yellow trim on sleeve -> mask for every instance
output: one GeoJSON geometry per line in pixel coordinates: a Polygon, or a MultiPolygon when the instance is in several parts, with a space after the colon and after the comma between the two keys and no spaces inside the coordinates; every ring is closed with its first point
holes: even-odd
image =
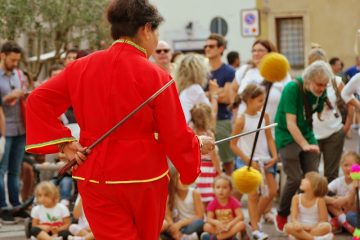
{"type": "Polygon", "coordinates": [[[53,145],[59,144],[65,142],[71,142],[76,141],[76,138],[72,137],[70,138],[63,138],[50,141],[42,143],[27,145],[25,146],[25,150],[27,151],[32,149],[44,147],[48,146],[53,145]]]}
{"type": "MultiPolygon", "coordinates": [[[[141,183],[152,182],[160,179],[164,177],[165,176],[170,177],[168,176],[169,170],[168,170],[164,172],[164,173],[159,176],[152,178],[141,180],[135,180],[117,181],[105,181],[105,184],[126,184],[137,183],[141,183]]],[[[86,179],[82,177],[76,176],[72,176],[73,179],[85,181],[86,179]]],[[[101,182],[99,181],[90,179],[89,182],[94,183],[100,184],[99,183],[101,182]]]]}

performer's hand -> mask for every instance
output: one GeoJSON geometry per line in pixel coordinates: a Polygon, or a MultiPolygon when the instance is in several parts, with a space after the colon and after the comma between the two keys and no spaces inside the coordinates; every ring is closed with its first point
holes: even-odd
{"type": "Polygon", "coordinates": [[[74,142],[65,143],[67,144],[63,147],[63,153],[65,154],[66,158],[71,160],[74,159],[75,159],[78,165],[81,165],[87,158],[85,154],[82,153],[86,150],[79,142],[75,141],[72,141],[74,142]]]}
{"type": "Polygon", "coordinates": [[[199,141],[201,145],[201,153],[203,154],[207,154],[211,152],[215,147],[215,143],[214,139],[208,136],[198,136],[199,141]]]}

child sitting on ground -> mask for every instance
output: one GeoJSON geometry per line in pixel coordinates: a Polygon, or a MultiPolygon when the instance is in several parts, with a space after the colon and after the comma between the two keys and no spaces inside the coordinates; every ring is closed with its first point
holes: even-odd
{"type": "Polygon", "coordinates": [[[335,216],[330,222],[332,226],[334,232],[341,232],[342,227],[347,231],[352,234],[354,232],[354,228],[346,219],[346,215],[352,207],[348,198],[350,193],[352,189],[352,180],[350,175],[351,171],[352,164],[360,164],[360,157],[357,153],[353,152],[348,152],[343,155],[340,162],[341,166],[344,176],[339,177],[332,181],[328,186],[329,192],[331,196],[324,197],[327,204],[328,211],[335,216]]]}
{"type": "Polygon", "coordinates": [[[47,181],[43,181],[37,185],[35,191],[35,195],[38,205],[33,208],[31,212],[32,221],[31,236],[39,240],[66,240],[70,233],[68,229],[70,225],[70,214],[68,208],[62,204],[59,203],[60,196],[59,191],[56,186],[52,183],[47,181]]]}
{"type": "Polygon", "coordinates": [[[301,182],[300,189],[303,193],[295,195],[292,200],[291,209],[291,221],[284,226],[285,232],[289,235],[289,239],[314,240],[332,240],[334,236],[331,232],[331,226],[328,222],[328,214],[324,198],[327,193],[327,179],[316,172],[308,172],[302,180],[301,182]]]}
{"type": "Polygon", "coordinates": [[[215,199],[211,202],[209,204],[207,208],[207,221],[204,226],[204,232],[201,236],[201,240],[219,239],[217,240],[227,239],[231,238],[240,233],[245,229],[245,225],[243,221],[243,214],[241,210],[240,203],[237,199],[231,196],[232,188],[232,184],[231,180],[228,176],[222,175],[215,179],[214,184],[215,199]]]}

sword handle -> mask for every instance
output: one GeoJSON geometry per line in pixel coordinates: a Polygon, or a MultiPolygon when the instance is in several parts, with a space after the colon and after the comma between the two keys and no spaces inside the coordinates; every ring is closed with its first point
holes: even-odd
{"type": "Polygon", "coordinates": [[[74,159],[72,159],[72,160],[65,164],[58,172],[59,174],[57,175],[62,176],[73,167],[77,164],[76,160],[74,159]]]}

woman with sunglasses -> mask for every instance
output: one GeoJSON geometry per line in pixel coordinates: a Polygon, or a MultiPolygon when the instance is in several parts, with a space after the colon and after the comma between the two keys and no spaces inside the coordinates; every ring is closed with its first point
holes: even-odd
{"type": "MultiPolygon", "coordinates": [[[[274,44],[268,40],[264,39],[260,39],[255,41],[252,47],[251,54],[252,52],[252,58],[250,62],[240,67],[240,68],[235,75],[235,81],[232,82],[232,87],[234,96],[241,94],[248,84],[255,83],[262,84],[264,80],[259,71],[258,66],[264,56],[268,53],[273,52],[278,52],[274,44]]],[[[282,90],[288,81],[292,80],[289,74],[283,81],[274,83],[271,89],[269,97],[269,101],[266,111],[269,115],[270,119],[270,123],[274,122],[275,115],[280,98],[282,90]]],[[[243,105],[239,107],[239,115],[244,111],[245,107],[243,105]]]]}
{"type": "Polygon", "coordinates": [[[168,74],[147,59],[156,48],[158,41],[158,26],[163,20],[156,8],[146,0],[112,0],[107,11],[107,18],[111,25],[111,34],[115,41],[110,48],[91,54],[72,63],[61,73],[48,81],[35,90],[28,99],[27,120],[27,151],[35,153],[51,153],[61,151],[70,159],[75,159],[79,165],[73,172],[73,178],[77,180],[80,194],[83,200],[84,210],[95,238],[99,240],[138,239],[153,240],[157,239],[163,222],[167,195],[168,175],[167,155],[179,172],[181,180],[185,185],[194,182],[200,172],[200,145],[203,152],[208,152],[214,148],[213,140],[207,137],[197,137],[187,126],[174,83],[101,142],[88,156],[84,155],[85,147],[91,144],[172,79],[168,74]],[[71,105],[80,128],[80,139],[77,143],[68,130],[56,119],[71,105]]]}

